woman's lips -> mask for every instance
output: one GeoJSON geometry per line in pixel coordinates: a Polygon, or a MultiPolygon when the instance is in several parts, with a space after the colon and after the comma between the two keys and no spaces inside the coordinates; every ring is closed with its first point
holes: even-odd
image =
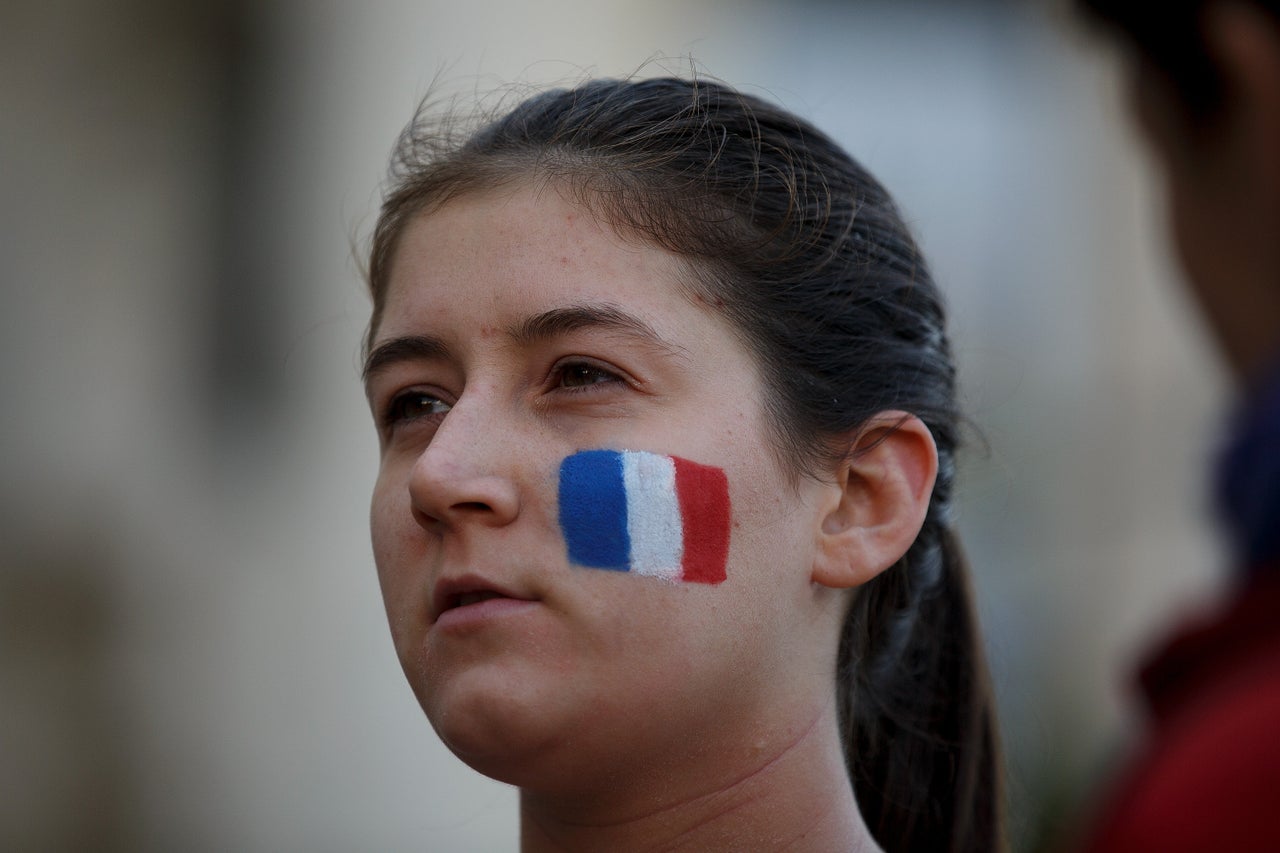
{"type": "Polygon", "coordinates": [[[463,593],[454,597],[454,602],[450,608],[457,607],[465,607],[482,601],[500,597],[505,597],[496,592],[487,590],[463,593]]]}
{"type": "Polygon", "coordinates": [[[508,597],[492,593],[469,593],[459,597],[457,604],[443,611],[435,621],[436,630],[453,631],[479,628],[486,624],[526,611],[538,605],[538,601],[508,597]]]}
{"type": "Polygon", "coordinates": [[[459,627],[499,617],[525,609],[538,603],[535,599],[525,597],[512,590],[505,589],[482,578],[468,576],[459,578],[443,579],[437,582],[433,598],[434,622],[441,627],[459,627]]]}

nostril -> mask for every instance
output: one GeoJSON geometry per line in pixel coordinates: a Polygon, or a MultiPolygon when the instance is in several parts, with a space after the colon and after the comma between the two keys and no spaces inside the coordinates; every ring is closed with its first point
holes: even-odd
{"type": "Polygon", "coordinates": [[[499,527],[513,521],[519,513],[519,494],[517,485],[510,476],[468,470],[456,460],[437,459],[435,464],[428,464],[427,453],[415,466],[408,483],[411,504],[420,524],[429,530],[436,531],[465,522],[499,527]]]}
{"type": "Polygon", "coordinates": [[[434,533],[438,533],[442,531],[444,527],[442,519],[417,507],[412,507],[411,512],[418,525],[424,529],[434,533]]]}

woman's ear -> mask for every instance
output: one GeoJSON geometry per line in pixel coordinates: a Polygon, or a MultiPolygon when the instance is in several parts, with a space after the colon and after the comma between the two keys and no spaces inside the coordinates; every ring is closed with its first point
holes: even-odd
{"type": "Polygon", "coordinates": [[[898,561],[914,541],[924,522],[938,468],[937,447],[929,430],[919,418],[903,412],[889,411],[876,415],[851,443],[850,452],[840,465],[822,520],[812,574],[813,582],[832,588],[848,588],[862,585],[898,561]]]}

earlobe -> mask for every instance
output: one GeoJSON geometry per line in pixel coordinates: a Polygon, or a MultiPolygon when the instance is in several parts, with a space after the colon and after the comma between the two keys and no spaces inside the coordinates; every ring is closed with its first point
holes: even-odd
{"type": "Polygon", "coordinates": [[[850,443],[850,454],[840,466],[822,517],[812,575],[813,582],[833,588],[851,588],[865,583],[897,562],[915,540],[927,512],[938,467],[937,448],[930,431],[918,417],[902,412],[880,412],[850,443]]]}

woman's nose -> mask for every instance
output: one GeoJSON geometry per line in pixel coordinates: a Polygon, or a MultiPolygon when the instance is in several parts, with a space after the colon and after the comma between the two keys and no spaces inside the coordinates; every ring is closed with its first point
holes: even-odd
{"type": "Polygon", "coordinates": [[[520,513],[520,494],[516,473],[520,466],[510,442],[496,418],[460,403],[449,412],[427,446],[415,462],[410,474],[409,487],[412,510],[418,523],[434,533],[470,524],[498,527],[511,523],[520,513]]]}

